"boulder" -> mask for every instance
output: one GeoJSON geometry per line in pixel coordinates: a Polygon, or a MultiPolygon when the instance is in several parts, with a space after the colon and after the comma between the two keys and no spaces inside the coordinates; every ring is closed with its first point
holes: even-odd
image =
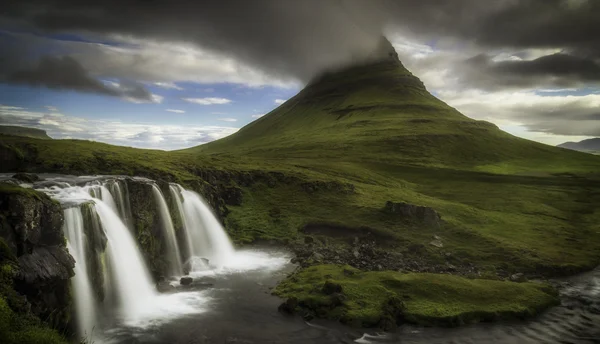
{"type": "Polygon", "coordinates": [[[386,213],[398,215],[407,220],[421,223],[430,226],[436,226],[436,227],[441,225],[441,216],[433,208],[405,203],[406,202],[397,202],[387,201],[385,205],[384,210],[386,213]]]}
{"type": "Polygon", "coordinates": [[[298,305],[298,299],[295,297],[291,297],[286,300],[286,301],[279,305],[278,309],[280,312],[289,314],[293,314],[298,305]]]}
{"type": "Polygon", "coordinates": [[[13,178],[26,183],[33,183],[40,180],[39,176],[35,174],[27,173],[18,173],[12,176],[12,178],[13,178]]]}
{"type": "Polygon", "coordinates": [[[193,282],[193,278],[188,276],[185,276],[180,279],[180,284],[184,286],[189,285],[193,282]]]}

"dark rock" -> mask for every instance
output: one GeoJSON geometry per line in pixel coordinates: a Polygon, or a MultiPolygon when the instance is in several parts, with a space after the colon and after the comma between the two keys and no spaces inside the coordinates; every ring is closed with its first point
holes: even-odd
{"type": "Polygon", "coordinates": [[[189,285],[194,281],[192,277],[186,276],[185,276],[180,279],[180,284],[184,286],[189,285]]]}
{"type": "Polygon", "coordinates": [[[406,219],[411,221],[415,221],[430,226],[441,226],[441,216],[433,208],[422,206],[414,205],[402,202],[397,202],[387,201],[384,208],[385,212],[398,215],[406,219]]]}
{"type": "Polygon", "coordinates": [[[314,242],[314,238],[309,236],[305,236],[304,239],[304,243],[307,244],[313,244],[314,242]]]}
{"type": "Polygon", "coordinates": [[[71,314],[70,278],[74,275],[73,269],[75,262],[66,249],[64,236],[62,231],[63,219],[63,211],[60,205],[43,193],[32,191],[28,193],[0,193],[0,242],[7,252],[0,252],[0,259],[6,259],[7,255],[14,257],[16,272],[13,276],[14,291],[26,297],[25,306],[21,308],[29,311],[55,328],[63,329],[67,327],[71,314]]]}
{"type": "Polygon", "coordinates": [[[280,312],[289,314],[293,314],[298,306],[298,299],[295,297],[291,297],[286,300],[286,301],[279,305],[278,309],[280,312]]]}
{"type": "Polygon", "coordinates": [[[35,174],[27,173],[18,173],[12,176],[12,178],[13,178],[23,182],[29,183],[33,183],[40,180],[39,176],[35,174]]]}
{"type": "Polygon", "coordinates": [[[242,204],[242,200],[243,196],[242,191],[239,187],[232,186],[228,186],[223,189],[220,193],[220,195],[224,201],[226,205],[239,206],[242,204]]]}
{"type": "Polygon", "coordinates": [[[341,293],[342,291],[342,287],[341,285],[330,281],[326,281],[323,286],[322,288],[322,292],[328,295],[330,295],[336,293],[341,293]]]}

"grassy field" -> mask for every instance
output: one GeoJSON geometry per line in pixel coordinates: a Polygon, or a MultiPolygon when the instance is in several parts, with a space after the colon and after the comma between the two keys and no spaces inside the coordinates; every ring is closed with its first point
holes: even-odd
{"type": "MultiPolygon", "coordinates": [[[[305,225],[318,223],[335,224],[352,235],[353,229],[365,227],[374,233],[389,238],[386,249],[409,255],[417,245],[419,257],[434,262],[450,261],[456,265],[474,264],[485,276],[495,276],[497,271],[548,276],[568,274],[592,268],[600,262],[600,157],[525,140],[509,135],[490,123],[470,119],[429,94],[421,82],[396,61],[386,61],[377,64],[352,68],[314,81],[297,95],[275,110],[228,137],[205,145],[174,152],[135,149],[79,140],[47,140],[0,135],[0,170],[5,171],[55,172],[79,174],[118,174],[137,175],[194,185],[200,179],[242,190],[242,205],[229,206],[230,213],[225,219],[227,231],[239,245],[259,239],[270,239],[285,242],[301,242],[305,225]],[[443,227],[416,226],[382,212],[386,201],[402,202],[431,207],[442,215],[443,227]],[[429,244],[434,234],[442,239],[443,249],[429,244]]],[[[449,276],[418,275],[394,276],[384,278],[416,281],[441,280],[440,288],[469,283],[449,276]]],[[[524,300],[516,299],[508,303],[513,311],[535,306],[525,302],[521,308],[513,306],[524,300]]],[[[517,287],[507,284],[496,290],[501,293],[513,293],[517,287]]],[[[489,280],[477,280],[477,286],[500,286],[489,280]]],[[[428,295],[415,294],[415,300],[427,301],[428,295]]],[[[536,287],[527,285],[527,292],[538,294],[536,287]]],[[[382,282],[374,276],[365,286],[382,282]]],[[[459,288],[455,293],[468,293],[468,288],[459,288]]]]}

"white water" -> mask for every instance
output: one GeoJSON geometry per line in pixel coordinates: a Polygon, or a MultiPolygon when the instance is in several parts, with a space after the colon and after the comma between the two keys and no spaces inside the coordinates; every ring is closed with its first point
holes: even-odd
{"type": "Polygon", "coordinates": [[[183,275],[183,270],[181,260],[181,256],[174,229],[172,219],[170,215],[168,207],[163,195],[159,188],[153,183],[152,187],[155,200],[159,211],[159,215],[162,223],[163,233],[166,240],[167,252],[167,258],[169,261],[170,267],[170,271],[173,276],[179,276],[183,275]]]}
{"type": "Polygon", "coordinates": [[[96,201],[95,207],[100,219],[108,240],[107,249],[107,253],[110,261],[115,263],[111,268],[115,275],[115,286],[118,291],[118,295],[120,307],[120,312],[125,318],[134,319],[139,315],[144,313],[148,306],[151,306],[152,300],[156,294],[150,275],[145,265],[141,254],[136,244],[129,231],[111,207],[102,201],[96,201]]]}
{"type": "Polygon", "coordinates": [[[132,220],[132,216],[129,203],[129,199],[126,184],[122,184],[124,185],[125,192],[123,192],[121,185],[121,181],[117,180],[111,184],[111,193],[115,195],[121,218],[125,224],[129,229],[133,228],[132,220]]]}
{"type": "Polygon", "coordinates": [[[65,220],[63,230],[67,239],[67,248],[76,261],[75,266],[75,276],[71,279],[71,284],[74,291],[75,305],[77,319],[78,333],[79,337],[88,338],[92,337],[94,328],[97,322],[97,309],[94,295],[87,272],[86,251],[87,246],[84,240],[84,227],[83,218],[79,207],[69,208],[64,210],[64,216],[65,220]]]}
{"type": "MultiPolygon", "coordinates": [[[[188,245],[188,252],[193,262],[198,262],[193,257],[203,257],[209,259],[209,264],[217,266],[222,266],[231,261],[234,256],[234,249],[226,233],[208,205],[204,201],[198,193],[184,189],[178,185],[171,185],[170,189],[175,199],[182,218],[188,245]]],[[[195,269],[199,268],[196,263],[191,267],[195,269]]]]}

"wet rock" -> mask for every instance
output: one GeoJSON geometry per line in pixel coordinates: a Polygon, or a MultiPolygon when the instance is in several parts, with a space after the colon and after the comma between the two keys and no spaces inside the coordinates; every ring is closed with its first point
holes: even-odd
{"type": "Polygon", "coordinates": [[[323,286],[322,288],[322,292],[328,295],[330,295],[336,293],[341,293],[342,291],[342,287],[341,285],[330,281],[326,281],[323,286]]]}
{"type": "Polygon", "coordinates": [[[209,266],[210,261],[208,260],[210,259],[204,258],[200,258],[200,259],[203,263],[204,264],[207,266],[209,266]]]}
{"type": "Polygon", "coordinates": [[[7,254],[15,258],[14,290],[26,298],[26,306],[32,313],[52,326],[58,328],[65,328],[71,313],[70,279],[74,274],[73,270],[75,262],[73,258],[66,249],[64,236],[62,230],[63,220],[63,211],[60,205],[41,192],[32,191],[25,193],[0,192],[0,246],[4,246],[5,250],[0,255],[7,254]]]}
{"type": "Polygon", "coordinates": [[[194,281],[192,277],[186,276],[185,276],[180,279],[180,284],[184,286],[190,285],[194,281]]]}
{"type": "Polygon", "coordinates": [[[341,306],[345,302],[347,298],[344,294],[340,293],[332,293],[330,297],[331,302],[334,307],[341,306]]]}
{"type": "Polygon", "coordinates": [[[415,205],[402,202],[397,202],[387,201],[384,208],[385,212],[398,215],[408,220],[419,222],[431,226],[436,226],[436,227],[441,225],[441,216],[433,208],[422,206],[415,205]]]}
{"type": "Polygon", "coordinates": [[[516,273],[510,276],[510,280],[513,282],[517,282],[521,283],[522,282],[526,282],[527,280],[527,279],[523,273],[516,273]]]}
{"type": "Polygon", "coordinates": [[[278,307],[278,310],[283,313],[292,314],[294,313],[298,305],[298,300],[296,297],[293,297],[289,298],[278,307]]]}
{"type": "Polygon", "coordinates": [[[18,173],[12,176],[12,178],[13,178],[23,182],[29,183],[33,183],[40,180],[39,176],[35,174],[27,173],[18,173]]]}

